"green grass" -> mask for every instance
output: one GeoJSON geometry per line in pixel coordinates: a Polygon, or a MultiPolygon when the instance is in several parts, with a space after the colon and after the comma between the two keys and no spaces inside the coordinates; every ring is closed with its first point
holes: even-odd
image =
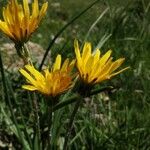
{"type": "MultiPolygon", "coordinates": [[[[69,143],[69,149],[96,150],[96,149],[117,150],[150,150],[150,89],[150,50],[149,52],[150,44],[150,5],[149,1],[139,0],[123,2],[116,0],[111,1],[100,1],[84,14],[75,21],[59,36],[59,40],[51,47],[51,57],[54,58],[59,53],[66,57],[74,57],[74,53],[73,42],[76,37],[80,42],[82,44],[89,30],[92,25],[106,8],[110,8],[92,29],[87,38],[88,41],[92,42],[94,49],[98,44],[104,37],[110,36],[100,47],[103,54],[109,49],[113,49],[113,58],[125,57],[126,59],[124,66],[130,66],[131,68],[125,72],[111,80],[101,84],[97,87],[103,87],[107,85],[115,87],[115,90],[94,96],[84,102],[84,103],[80,108],[75,121],[69,143]]],[[[33,34],[31,41],[38,43],[45,49],[47,48],[49,43],[59,30],[68,22],[92,2],[91,0],[83,1],[78,0],[74,1],[63,0],[63,1],[58,0],[49,2],[49,8],[47,14],[36,33],[33,34]]],[[[30,133],[34,121],[31,110],[29,107],[33,97],[34,96],[20,89],[21,84],[24,83],[18,73],[10,73],[9,70],[5,70],[5,74],[11,87],[8,87],[10,93],[14,93],[14,95],[9,95],[9,97],[13,106],[14,113],[19,124],[19,128],[24,130],[23,126],[22,119],[25,121],[27,128],[27,132],[30,133]],[[20,116],[19,108],[22,108],[22,116],[20,116]],[[30,95],[31,101],[27,101],[30,95]]],[[[21,141],[18,140],[17,129],[12,124],[11,117],[7,101],[5,101],[2,83],[2,78],[0,78],[1,91],[0,94],[1,109],[0,120],[0,140],[6,145],[8,139],[8,143],[12,142],[15,148],[19,149],[21,141]],[[11,131],[16,131],[16,135],[15,133],[11,131]]],[[[52,134],[54,138],[53,144],[56,145],[56,139],[63,139],[67,125],[69,115],[73,108],[73,104],[72,104],[63,108],[55,112],[54,123],[52,134]]],[[[44,99],[38,98],[43,115],[44,114],[45,108],[43,100],[44,99]]],[[[0,40],[2,43],[10,40],[5,38],[0,40]]],[[[60,145],[62,145],[62,141],[60,140],[60,145]]],[[[52,149],[58,149],[55,146],[52,149]]],[[[44,118],[39,119],[44,120],[44,118]]]]}

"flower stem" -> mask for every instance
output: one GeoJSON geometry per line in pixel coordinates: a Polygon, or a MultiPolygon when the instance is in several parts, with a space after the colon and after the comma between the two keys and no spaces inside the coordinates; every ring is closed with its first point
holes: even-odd
{"type": "Polygon", "coordinates": [[[17,44],[19,43],[15,44],[15,47],[18,55],[23,61],[25,66],[27,64],[32,64],[30,53],[30,52],[27,45],[24,43],[17,44]]]}
{"type": "Polygon", "coordinates": [[[48,123],[48,149],[50,149],[51,143],[51,132],[52,120],[53,108],[53,104],[52,106],[48,106],[48,116],[49,114],[48,123]]]}
{"type": "Polygon", "coordinates": [[[39,147],[40,145],[40,124],[39,120],[38,107],[37,99],[35,93],[34,94],[33,106],[35,110],[34,110],[36,122],[36,132],[38,139],[39,147]]]}
{"type": "Polygon", "coordinates": [[[67,146],[69,137],[71,133],[72,129],[75,116],[79,108],[80,104],[82,101],[81,99],[78,99],[74,107],[74,109],[71,115],[69,123],[67,132],[65,138],[63,149],[63,150],[67,150],[67,146]]]}

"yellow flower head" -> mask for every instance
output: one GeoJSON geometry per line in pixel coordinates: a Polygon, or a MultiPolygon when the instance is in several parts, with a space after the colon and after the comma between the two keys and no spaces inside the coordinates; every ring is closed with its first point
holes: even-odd
{"type": "Polygon", "coordinates": [[[109,79],[114,76],[120,73],[129,68],[130,67],[127,67],[119,71],[115,72],[121,65],[124,62],[125,58],[120,58],[115,61],[112,61],[112,59],[111,55],[112,51],[110,50],[106,52],[102,57],[99,49],[96,50],[95,53],[92,54],[91,49],[91,43],[86,42],[84,45],[82,54],[80,54],[80,50],[79,47],[78,42],[76,39],[74,43],[76,58],[77,60],[76,65],[80,75],[80,77],[84,83],[89,84],[94,84],[99,83],[105,80],[109,79]]]}
{"type": "Polygon", "coordinates": [[[32,4],[32,11],[30,11],[28,3],[28,0],[23,0],[23,5],[20,4],[19,5],[17,0],[10,0],[10,1],[7,6],[3,8],[3,17],[4,21],[0,20],[0,29],[12,40],[16,43],[22,42],[21,43],[27,42],[30,36],[35,30],[38,26],[47,9],[48,4],[47,2],[43,4],[41,10],[39,10],[38,1],[39,0],[34,0],[34,2],[32,4]]]}
{"type": "Polygon", "coordinates": [[[26,64],[25,69],[20,69],[20,73],[26,78],[28,83],[27,85],[23,85],[22,88],[32,91],[38,91],[46,95],[52,96],[54,97],[69,89],[71,87],[72,79],[71,72],[75,63],[75,60],[69,62],[69,59],[66,59],[62,65],[61,67],[61,55],[57,55],[56,59],[50,71],[48,70],[50,69],[45,69],[42,73],[38,71],[31,65],[27,65],[26,64]]]}

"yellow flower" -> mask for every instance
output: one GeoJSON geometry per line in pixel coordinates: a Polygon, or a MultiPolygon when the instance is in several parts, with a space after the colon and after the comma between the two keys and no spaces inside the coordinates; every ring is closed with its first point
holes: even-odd
{"type": "Polygon", "coordinates": [[[75,60],[69,62],[69,59],[66,59],[62,65],[61,67],[61,55],[57,55],[55,62],[50,71],[48,70],[50,69],[45,69],[42,73],[38,71],[31,65],[27,65],[26,64],[25,69],[20,69],[20,73],[26,78],[28,83],[27,85],[23,85],[22,88],[32,91],[38,91],[46,95],[52,96],[54,97],[69,89],[70,88],[72,83],[72,79],[71,72],[75,63],[75,60]]]}
{"type": "Polygon", "coordinates": [[[3,17],[4,21],[0,20],[0,29],[12,40],[16,43],[22,43],[27,42],[32,33],[33,33],[38,26],[47,9],[48,3],[46,2],[43,4],[41,10],[39,10],[38,1],[39,0],[34,0],[34,2],[32,4],[32,11],[30,11],[28,3],[28,0],[23,0],[23,5],[20,4],[19,5],[17,0],[10,0],[10,1],[7,6],[3,8],[3,17]]]}
{"type": "Polygon", "coordinates": [[[114,76],[120,73],[129,68],[130,67],[127,67],[123,69],[116,72],[114,71],[116,70],[120,67],[123,62],[124,62],[125,58],[120,58],[115,61],[112,61],[112,59],[111,55],[112,51],[111,50],[107,51],[102,57],[99,49],[97,49],[92,55],[91,48],[91,43],[86,42],[84,45],[82,54],[80,54],[80,50],[79,47],[78,42],[76,39],[74,43],[76,58],[77,60],[76,65],[80,75],[80,77],[84,83],[89,84],[94,84],[99,83],[105,80],[109,79],[114,76]]]}

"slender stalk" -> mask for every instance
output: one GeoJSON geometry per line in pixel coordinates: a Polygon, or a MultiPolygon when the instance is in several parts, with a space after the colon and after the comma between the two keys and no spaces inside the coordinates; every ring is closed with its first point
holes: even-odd
{"type": "Polygon", "coordinates": [[[24,44],[22,48],[23,50],[24,55],[26,63],[27,64],[31,64],[32,65],[31,57],[29,48],[28,48],[27,44],[24,44]]]}
{"type": "Polygon", "coordinates": [[[52,106],[48,106],[48,117],[49,115],[48,122],[48,149],[50,149],[51,145],[51,132],[52,120],[53,108],[53,104],[52,106]]]}
{"type": "Polygon", "coordinates": [[[67,150],[68,140],[72,130],[73,124],[75,117],[76,114],[79,108],[80,104],[82,100],[80,99],[78,99],[74,107],[74,109],[71,115],[69,123],[67,132],[65,138],[63,149],[63,150],[67,150]]]}
{"type": "Polygon", "coordinates": [[[17,44],[19,43],[15,44],[15,47],[18,55],[23,61],[25,66],[27,64],[32,64],[30,53],[30,52],[27,45],[24,43],[17,44]]]}
{"type": "Polygon", "coordinates": [[[34,96],[33,103],[34,111],[36,123],[36,133],[38,138],[39,146],[40,148],[40,124],[38,112],[38,106],[37,99],[35,94],[34,92],[34,96]]]}
{"type": "Polygon", "coordinates": [[[51,143],[52,140],[51,137],[52,139],[51,134],[52,127],[53,117],[53,112],[55,104],[55,102],[56,102],[58,97],[54,97],[48,96],[47,98],[46,96],[46,100],[45,98],[47,107],[46,115],[48,119],[47,118],[48,123],[47,121],[48,127],[48,129],[46,133],[47,137],[46,135],[47,139],[46,142],[45,146],[46,144],[46,149],[49,149],[47,150],[51,149],[52,144],[51,143]]]}

